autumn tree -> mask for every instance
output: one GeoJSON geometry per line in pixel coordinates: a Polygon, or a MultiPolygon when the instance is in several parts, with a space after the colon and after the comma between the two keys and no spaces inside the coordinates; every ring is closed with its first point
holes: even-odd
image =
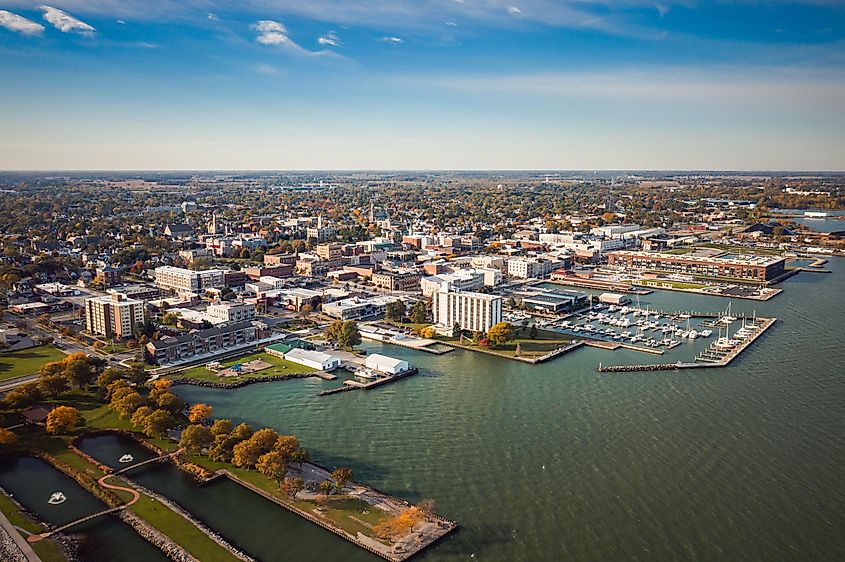
{"type": "Polygon", "coordinates": [[[144,433],[151,437],[160,437],[165,434],[168,429],[173,426],[174,421],[168,412],[161,410],[155,410],[143,420],[143,426],[144,433]]]}
{"type": "Polygon", "coordinates": [[[299,448],[291,454],[290,461],[298,463],[300,469],[302,468],[302,464],[306,462],[310,461],[310,454],[308,450],[303,448],[299,448]]]}
{"type": "Polygon", "coordinates": [[[297,437],[290,435],[283,435],[278,437],[274,445],[273,450],[279,452],[285,460],[292,459],[293,456],[299,448],[299,443],[297,437]]]}
{"type": "Polygon", "coordinates": [[[177,414],[182,410],[184,405],[183,401],[174,394],[170,392],[160,394],[156,402],[157,408],[167,411],[172,414],[177,414]]]}
{"type": "Polygon", "coordinates": [[[324,496],[327,497],[330,495],[334,488],[334,483],[329,480],[324,480],[319,485],[319,489],[324,496]]]}
{"type": "Polygon", "coordinates": [[[65,364],[65,374],[68,379],[69,383],[78,388],[83,388],[90,384],[95,380],[96,374],[94,363],[85,353],[79,352],[70,355],[63,360],[65,364]]]}
{"type": "Polygon", "coordinates": [[[117,398],[112,400],[111,405],[112,409],[117,412],[121,418],[130,418],[136,410],[145,405],[145,400],[139,393],[130,389],[130,392],[116,394],[117,398]]]}
{"type": "Polygon", "coordinates": [[[67,406],[59,406],[50,411],[46,420],[46,431],[50,434],[65,434],[76,428],[80,420],[80,412],[75,408],[67,406]]]}
{"type": "Polygon", "coordinates": [[[331,477],[338,491],[342,489],[347,482],[351,481],[353,476],[351,468],[340,467],[331,472],[331,477]]]}
{"type": "Polygon", "coordinates": [[[231,433],[233,429],[233,425],[230,419],[217,419],[212,423],[211,430],[212,433],[215,437],[219,435],[227,435],[231,433]]]}
{"type": "Polygon", "coordinates": [[[61,373],[54,374],[42,373],[39,377],[38,382],[39,388],[44,397],[56,398],[69,389],[68,379],[61,373]]]}
{"type": "Polygon", "coordinates": [[[274,450],[261,455],[258,459],[255,466],[258,471],[265,476],[273,479],[280,487],[284,480],[287,470],[286,460],[280,452],[274,450]]]}
{"type": "Polygon", "coordinates": [[[17,440],[17,435],[13,432],[5,428],[0,428],[0,445],[9,445],[14,444],[17,440]]]}
{"type": "Polygon", "coordinates": [[[490,328],[487,334],[487,338],[492,345],[497,346],[504,346],[512,337],[510,324],[506,322],[500,322],[490,328]]]}
{"type": "Polygon", "coordinates": [[[16,387],[7,393],[3,401],[4,407],[15,410],[23,409],[33,405],[44,397],[37,381],[32,381],[16,387]]]}
{"type": "Polygon", "coordinates": [[[255,432],[251,437],[242,441],[234,446],[232,461],[235,466],[245,468],[251,468],[255,466],[259,457],[271,451],[275,445],[278,435],[273,429],[265,428],[255,432]]]}
{"type": "Polygon", "coordinates": [[[410,506],[395,516],[383,519],[373,527],[373,531],[379,538],[391,540],[405,535],[412,530],[414,526],[425,519],[425,514],[422,509],[416,506],[410,506]]]}
{"type": "Polygon", "coordinates": [[[141,406],[132,414],[131,421],[132,425],[136,427],[142,428],[145,419],[154,411],[151,407],[147,406],[141,406]]]}
{"type": "Polygon", "coordinates": [[[281,488],[284,494],[291,498],[291,499],[295,499],[297,494],[304,488],[304,481],[300,478],[287,477],[289,478],[285,478],[281,488]]]}
{"type": "Polygon", "coordinates": [[[211,416],[213,409],[211,406],[201,403],[197,403],[190,408],[188,416],[189,421],[193,424],[202,424],[211,416]]]}
{"type": "Polygon", "coordinates": [[[182,433],[180,441],[180,446],[193,451],[199,451],[211,445],[214,441],[214,436],[209,428],[200,424],[191,424],[182,433]]]}

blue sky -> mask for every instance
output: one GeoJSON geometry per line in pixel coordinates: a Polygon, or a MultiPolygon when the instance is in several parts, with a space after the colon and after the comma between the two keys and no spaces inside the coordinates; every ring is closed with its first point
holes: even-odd
{"type": "Polygon", "coordinates": [[[845,2],[832,0],[781,1],[499,0],[353,0],[139,1],[87,0],[37,2],[0,0],[0,169],[845,169],[845,2]]]}

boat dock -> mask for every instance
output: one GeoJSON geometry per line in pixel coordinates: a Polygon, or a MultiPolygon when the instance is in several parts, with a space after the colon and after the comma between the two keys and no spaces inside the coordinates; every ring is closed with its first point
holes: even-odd
{"type": "Polygon", "coordinates": [[[317,396],[325,396],[355,390],[368,390],[379,387],[398,380],[417,374],[418,368],[411,368],[395,375],[384,376],[368,382],[362,382],[350,379],[344,381],[342,386],[321,391],[317,396]]]}

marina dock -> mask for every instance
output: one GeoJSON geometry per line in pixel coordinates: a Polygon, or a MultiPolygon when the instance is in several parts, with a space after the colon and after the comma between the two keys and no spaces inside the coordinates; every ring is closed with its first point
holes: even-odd
{"type": "Polygon", "coordinates": [[[417,374],[418,368],[412,368],[395,375],[386,376],[367,382],[362,382],[350,379],[343,382],[343,386],[338,387],[321,391],[317,396],[325,396],[355,390],[368,390],[379,387],[398,380],[417,374]]]}

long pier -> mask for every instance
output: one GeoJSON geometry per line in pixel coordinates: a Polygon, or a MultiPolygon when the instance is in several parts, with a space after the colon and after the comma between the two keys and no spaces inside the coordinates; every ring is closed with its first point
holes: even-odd
{"type": "Polygon", "coordinates": [[[722,357],[704,361],[668,363],[664,364],[648,364],[604,366],[600,364],[597,369],[598,373],[629,372],[664,371],[673,370],[707,368],[719,368],[727,366],[773,325],[778,320],[775,318],[758,319],[763,322],[746,338],[722,357]]]}
{"type": "Polygon", "coordinates": [[[367,383],[363,383],[352,380],[345,380],[343,386],[338,387],[321,391],[317,396],[325,396],[355,390],[369,390],[417,374],[418,368],[411,368],[406,371],[393,375],[376,379],[367,383]]]}

